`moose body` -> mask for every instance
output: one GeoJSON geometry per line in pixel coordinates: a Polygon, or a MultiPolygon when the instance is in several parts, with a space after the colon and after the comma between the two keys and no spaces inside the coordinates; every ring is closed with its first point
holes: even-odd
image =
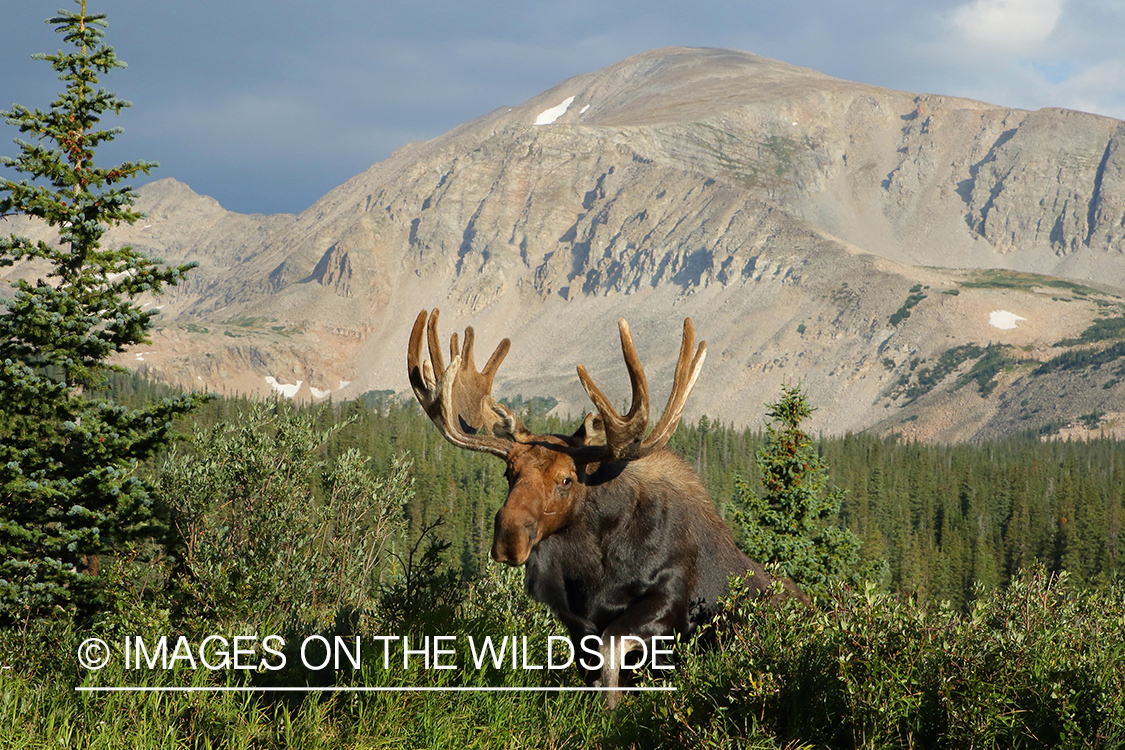
{"type": "MultiPolygon", "coordinates": [[[[759,595],[770,582],[763,569],[738,549],[695,474],[681,459],[666,450],[626,465],[603,465],[592,475],[584,478],[585,496],[571,524],[538,542],[525,562],[525,588],[530,597],[547,605],[566,626],[577,654],[586,636],[597,636],[607,645],[629,635],[647,642],[657,636],[690,635],[713,617],[720,598],[730,595],[730,576],[744,577],[749,595],[759,595]]],[[[612,688],[623,657],[620,646],[612,661],[606,653],[602,683],[612,688]]],[[[630,639],[624,649],[636,642],[630,639]]]]}
{"type": "MultiPolygon", "coordinates": [[[[408,351],[409,378],[420,403],[448,440],[463,448],[491,453],[505,461],[510,495],[497,513],[491,555],[496,562],[525,566],[526,593],[549,607],[566,626],[577,654],[587,636],[598,636],[602,657],[601,679],[611,708],[619,701],[620,671],[626,652],[659,636],[690,635],[713,616],[719,599],[730,594],[730,578],[743,577],[746,595],[759,596],[773,583],[762,567],[739,551],[694,470],[664,447],[679,422],[683,406],[703,363],[705,343],[691,357],[694,335],[690,320],[685,320],[683,341],[668,405],[652,431],[648,430],[648,388],[626,323],[620,320],[621,343],[633,390],[631,409],[620,416],[579,364],[578,375],[596,408],[572,436],[531,434],[513,414],[491,397],[492,380],[508,349],[508,339],[502,341],[481,373],[473,362],[473,330],[468,328],[460,354],[456,334],[451,338],[449,367],[445,367],[438,344],[435,309],[428,322],[425,310],[417,318],[408,351]],[[431,361],[421,360],[423,331],[428,333],[431,361]]],[[[782,581],[789,595],[808,601],[791,580],[782,581]]]]}

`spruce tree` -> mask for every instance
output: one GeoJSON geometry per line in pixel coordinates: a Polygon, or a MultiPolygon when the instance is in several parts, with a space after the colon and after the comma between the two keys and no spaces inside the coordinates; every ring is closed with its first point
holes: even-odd
{"type": "Polygon", "coordinates": [[[110,364],[109,357],[148,340],[155,312],[142,310],[135,299],[179,282],[191,266],[166,268],[129,247],[105,249],[100,241],[111,226],[135,223],[142,215],[133,210],[133,190],[122,182],[157,166],[148,162],[129,162],[106,168],[94,164],[95,150],[121,132],[99,127],[105,113],[119,114],[129,103],[98,87],[99,77],[124,65],[103,39],[106,16],[87,13],[85,0],[77,0],[78,12],[61,11],[48,21],[63,38],[69,50],[33,56],[51,63],[66,88],[46,111],[15,105],[0,115],[28,139],[17,139],[19,157],[2,159],[2,164],[26,177],[20,181],[0,177],[0,217],[19,215],[35,218],[58,232],[57,242],[34,242],[14,234],[0,240],[0,267],[22,262],[30,269],[44,269],[42,279],[14,281],[0,314],[0,621],[25,621],[49,614],[87,615],[97,603],[97,560],[133,539],[152,534],[158,526],[148,485],[138,474],[138,467],[167,441],[172,419],[191,410],[203,397],[187,394],[132,411],[93,395],[111,371],[124,369],[110,364]]]}
{"type": "Polygon", "coordinates": [[[741,545],[750,557],[764,563],[776,563],[811,596],[823,595],[830,583],[851,578],[858,564],[860,542],[854,533],[837,523],[844,494],[839,490],[827,490],[828,468],[813,446],[811,437],[801,430],[800,425],[814,410],[800,386],[784,385],[778,401],[767,406],[766,442],[756,453],[763,491],[759,494],[743,478],[738,478],[731,510],[741,533],[741,545]]]}

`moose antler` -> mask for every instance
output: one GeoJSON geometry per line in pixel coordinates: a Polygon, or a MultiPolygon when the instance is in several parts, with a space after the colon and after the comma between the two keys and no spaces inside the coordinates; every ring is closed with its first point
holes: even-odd
{"type": "Polygon", "coordinates": [[[491,394],[493,380],[510,347],[507,337],[500,342],[481,372],[477,371],[473,355],[474,331],[470,326],[465,329],[464,345],[458,353],[458,334],[451,335],[449,366],[444,365],[437,329],[439,311],[435,308],[429,316],[424,309],[416,319],[409,342],[407,360],[409,379],[417,400],[442,434],[451,442],[459,447],[506,458],[515,439],[529,434],[516,416],[495,401],[491,394]],[[431,360],[423,360],[422,341],[425,331],[431,360]]]}
{"type": "Polygon", "coordinates": [[[646,438],[649,413],[649,399],[647,382],[636,352],[628,324],[623,318],[619,322],[621,344],[632,387],[632,403],[626,416],[620,415],[590,377],[584,366],[578,365],[577,370],[580,380],[600,415],[605,436],[605,445],[585,446],[574,452],[576,460],[591,462],[607,460],[636,460],[660,449],[667,443],[680,421],[685,403],[699,375],[706,353],[706,342],[701,342],[693,358],[694,336],[693,324],[689,318],[684,321],[683,336],[671,393],[662,415],[646,438]]]}
{"type": "MultiPolygon", "coordinates": [[[[456,446],[507,458],[513,444],[536,439],[516,416],[491,396],[494,377],[511,346],[508,338],[501,341],[481,372],[477,371],[473,354],[474,332],[470,326],[465,329],[464,344],[460,348],[457,333],[450,337],[450,364],[445,366],[437,331],[438,309],[428,313],[424,310],[417,317],[409,341],[407,361],[410,383],[420,404],[443,435],[456,446]],[[430,360],[423,360],[423,337],[427,340],[430,360]]],[[[646,437],[649,420],[649,396],[646,378],[635,349],[628,323],[623,319],[619,321],[621,344],[632,387],[632,401],[628,414],[621,416],[589,376],[583,365],[577,367],[579,377],[601,418],[588,417],[583,427],[585,435],[598,437],[570,448],[552,444],[552,449],[565,451],[579,463],[594,463],[610,460],[633,461],[663,448],[679,424],[685,403],[700,372],[706,353],[706,343],[701,341],[692,358],[694,331],[691,319],[685,319],[682,342],[669,399],[659,420],[646,437]]]]}

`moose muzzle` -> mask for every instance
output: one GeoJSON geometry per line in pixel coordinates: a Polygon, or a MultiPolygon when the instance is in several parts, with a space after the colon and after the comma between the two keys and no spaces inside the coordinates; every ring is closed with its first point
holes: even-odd
{"type": "Polygon", "coordinates": [[[491,556],[494,561],[516,566],[524,564],[529,556],[532,548],[538,539],[538,520],[522,509],[513,509],[506,505],[498,511],[495,519],[494,534],[491,556]]]}

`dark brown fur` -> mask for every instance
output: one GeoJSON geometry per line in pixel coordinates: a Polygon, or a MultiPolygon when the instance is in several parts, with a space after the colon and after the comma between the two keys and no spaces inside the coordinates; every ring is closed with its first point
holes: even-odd
{"type": "MultiPolygon", "coordinates": [[[[509,498],[497,514],[492,557],[498,561],[526,566],[525,585],[528,595],[550,607],[568,630],[577,653],[582,638],[595,634],[605,642],[628,635],[649,641],[656,636],[691,635],[714,616],[719,599],[730,595],[729,577],[746,576],[747,595],[758,596],[772,583],[764,568],[739,551],[695,472],[675,454],[663,449],[637,461],[592,465],[590,473],[557,448],[573,441],[552,436],[536,445],[516,446],[508,459],[509,498]]],[[[602,683],[611,689],[620,685],[616,670],[602,670],[602,683]]],[[[784,583],[790,594],[807,602],[803,593],[787,578],[784,583]]],[[[619,696],[613,691],[609,704],[615,704],[619,696]]]]}

